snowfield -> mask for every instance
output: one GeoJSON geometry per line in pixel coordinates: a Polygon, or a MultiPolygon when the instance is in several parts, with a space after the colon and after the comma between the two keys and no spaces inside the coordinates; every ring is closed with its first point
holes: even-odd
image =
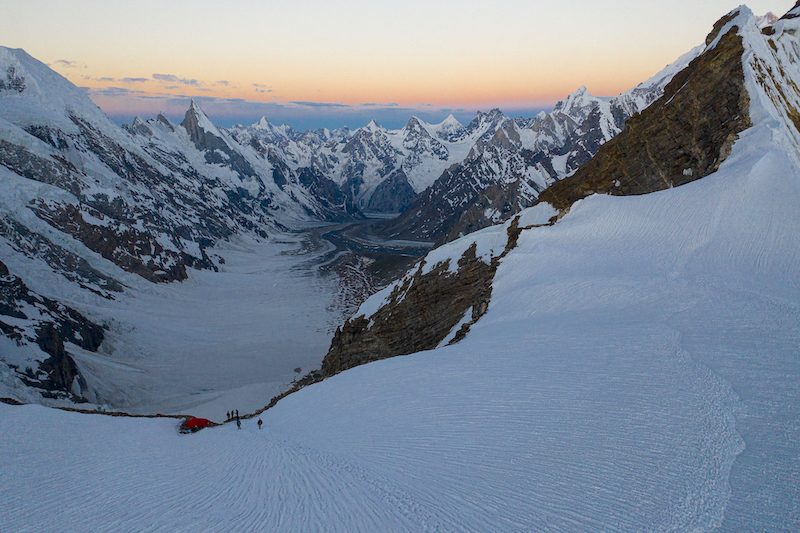
{"type": "Polygon", "coordinates": [[[572,531],[800,531],[800,144],[783,111],[772,106],[747,65],[756,43],[764,43],[747,8],[737,20],[745,39],[745,70],[754,126],[743,133],[717,173],[680,187],[638,197],[592,196],[579,202],[556,225],[527,229],[497,270],[489,311],[459,344],[361,366],[292,394],[261,415],[263,430],[247,419],[240,431],[231,423],[187,436],[177,434],[175,420],[118,418],[62,412],[38,406],[0,406],[0,494],[2,531],[446,531],[572,531]]]}
{"type": "Polygon", "coordinates": [[[190,270],[190,278],[178,284],[158,285],[137,281],[137,291],[110,302],[101,301],[97,314],[114,317],[114,326],[98,355],[75,347],[77,365],[100,396],[109,404],[130,413],[189,413],[222,422],[227,411],[237,409],[243,414],[264,407],[271,398],[287,390],[293,380],[318,367],[328,348],[332,332],[341,319],[341,309],[337,309],[338,279],[320,273],[315,263],[327,249],[301,254],[302,235],[279,234],[263,241],[243,237],[215,248],[212,252],[226,258],[220,272],[190,270]]]}

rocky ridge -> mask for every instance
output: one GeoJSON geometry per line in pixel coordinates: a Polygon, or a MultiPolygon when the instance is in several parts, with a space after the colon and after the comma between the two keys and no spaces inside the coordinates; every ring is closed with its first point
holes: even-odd
{"type": "MultiPolygon", "coordinates": [[[[520,232],[544,225],[554,225],[575,201],[594,193],[625,195],[645,194],[694,181],[714,172],[727,157],[738,135],[751,125],[749,114],[751,94],[765,94],[783,117],[785,124],[800,138],[800,89],[780,65],[799,61],[795,27],[784,32],[780,22],[762,34],[753,15],[747,9],[734,11],[716,23],[701,52],[665,86],[663,95],[642,112],[631,117],[622,133],[600,147],[597,155],[569,176],[544,189],[535,205],[507,223],[470,234],[434,250],[398,282],[369,299],[336,334],[323,364],[323,377],[366,362],[414,352],[457,341],[469,324],[480,318],[487,304],[497,263],[512,249],[520,232]],[[501,253],[490,253],[488,262],[477,268],[473,250],[501,227],[509,234],[501,253]],[[413,292],[417,285],[435,298],[424,298],[413,292]],[[467,316],[463,316],[468,305],[473,306],[467,316]]],[[[800,12],[800,3],[789,15],[800,12]]]]}
{"type": "Polygon", "coordinates": [[[480,136],[464,161],[449,168],[396,219],[386,223],[383,232],[391,238],[414,239],[444,243],[477,230],[506,220],[535,202],[541,192],[553,183],[570,175],[597,153],[601,146],[623,130],[628,119],[645,109],[663,94],[664,88],[674,75],[700,52],[699,47],[683,56],[649,80],[610,100],[593,97],[582,87],[559,103],[551,113],[542,113],[534,119],[508,119],[497,110],[485,117],[477,117],[495,126],[480,136]]]}
{"type": "Polygon", "coordinates": [[[95,351],[104,335],[80,308],[73,307],[72,299],[89,309],[92,297],[116,299],[125,295],[130,273],[149,282],[172,282],[187,279],[189,269],[217,270],[220,259],[206,252],[211,246],[236,234],[262,238],[298,223],[353,220],[362,216],[334,183],[315,172],[294,172],[252,147],[242,147],[212,123],[193,101],[181,125],[175,125],[162,115],[151,121],[137,120],[125,129],[115,125],[76,87],[22,50],[0,49],[0,71],[5,73],[0,95],[0,248],[3,252],[5,284],[1,299],[3,325],[0,340],[3,344],[1,364],[12,365],[19,379],[52,395],[59,389],[65,398],[77,399],[85,392],[73,384],[82,380],[69,353],[76,349],[95,351]],[[55,273],[65,286],[44,288],[41,273],[55,273]],[[90,335],[70,336],[79,322],[95,332],[90,335]]]}

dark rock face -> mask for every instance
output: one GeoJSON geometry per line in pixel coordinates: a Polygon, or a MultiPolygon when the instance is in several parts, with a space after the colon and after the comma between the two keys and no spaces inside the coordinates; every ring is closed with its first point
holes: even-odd
{"type": "Polygon", "coordinates": [[[206,130],[200,125],[201,117],[204,117],[203,113],[192,100],[191,105],[185,116],[181,126],[185,128],[198,150],[204,153],[206,161],[213,164],[226,164],[243,176],[255,176],[255,172],[252,167],[242,155],[231,149],[223,139],[206,130]]]}
{"type": "Polygon", "coordinates": [[[363,217],[355,205],[351,197],[343,193],[335,183],[327,178],[319,171],[311,167],[307,167],[300,170],[298,181],[316,198],[320,201],[325,208],[324,213],[326,214],[325,219],[331,221],[337,221],[338,217],[334,214],[338,210],[342,210],[357,219],[363,217]]]}
{"type": "Polygon", "coordinates": [[[459,258],[457,273],[449,272],[449,262],[437,264],[429,272],[422,274],[423,261],[413,274],[407,276],[395,286],[387,303],[370,317],[359,316],[348,320],[337,331],[317,377],[321,379],[353,367],[373,361],[435,348],[451,331],[472,307],[471,321],[464,325],[454,338],[454,342],[465,336],[470,326],[486,312],[491,294],[491,283],[500,261],[515,246],[519,231],[515,220],[508,229],[508,240],[504,251],[488,263],[477,257],[475,243],[459,258]]]}
{"type": "Polygon", "coordinates": [[[389,213],[398,213],[402,211],[410,205],[416,194],[410,184],[404,171],[400,168],[391,173],[375,190],[369,201],[368,210],[389,213]]]}
{"type": "Polygon", "coordinates": [[[52,323],[44,323],[37,331],[37,343],[44,352],[51,356],[40,365],[40,371],[46,374],[47,378],[41,382],[44,388],[50,391],[58,391],[74,393],[72,387],[73,381],[81,375],[74,361],[65,351],[64,344],[52,323]]]}
{"type": "MultiPolygon", "coordinates": [[[[730,153],[731,148],[739,133],[750,126],[749,99],[744,83],[742,56],[744,50],[741,37],[737,35],[738,28],[734,27],[719,41],[717,46],[694,60],[667,85],[664,96],[641,113],[628,120],[625,130],[600,148],[596,156],[573,175],[555,183],[540,194],[539,201],[547,202],[562,211],[567,209],[576,201],[594,193],[621,195],[645,194],[694,181],[714,172],[730,153]]],[[[712,34],[719,31],[722,23],[712,34]]]]}
{"type": "Polygon", "coordinates": [[[37,257],[43,259],[54,271],[58,272],[68,280],[77,283],[82,287],[108,299],[114,299],[113,293],[122,292],[123,287],[118,281],[103,274],[92,268],[86,260],[63,248],[54,244],[47,238],[30,230],[11,218],[0,216],[0,237],[4,237],[15,250],[29,257],[37,257]]]}
{"type": "Polygon", "coordinates": [[[4,91],[6,90],[14,92],[21,93],[25,91],[27,87],[25,81],[25,77],[17,74],[16,67],[12,65],[9,65],[6,71],[5,79],[0,79],[0,91],[4,91]]]}
{"type": "Polygon", "coordinates": [[[126,271],[137,274],[151,282],[180,281],[187,278],[186,265],[188,257],[171,250],[165,250],[157,240],[150,235],[112,219],[107,226],[92,224],[86,221],[84,214],[97,218],[105,219],[103,214],[88,207],[82,210],[71,204],[51,204],[40,202],[31,208],[37,215],[57,229],[74,237],[84,243],[87,247],[113,262],[126,271]],[[144,257],[150,258],[145,262],[144,257]]]}
{"type": "Polygon", "coordinates": [[[0,261],[0,332],[20,345],[35,344],[49,357],[42,362],[30,361],[25,368],[10,364],[22,381],[28,385],[42,390],[46,397],[70,398],[75,401],[86,401],[81,395],[87,386],[74,361],[65,349],[64,341],[70,342],[86,350],[96,352],[104,339],[104,331],[102,327],[92,322],[77,311],[58,302],[37,294],[30,290],[20,278],[10,273],[6,265],[0,261]],[[80,392],[72,389],[76,378],[81,388],[80,392]],[[12,325],[3,321],[3,316],[15,319],[12,325]],[[28,316],[25,310],[35,311],[35,316],[28,316]]]}

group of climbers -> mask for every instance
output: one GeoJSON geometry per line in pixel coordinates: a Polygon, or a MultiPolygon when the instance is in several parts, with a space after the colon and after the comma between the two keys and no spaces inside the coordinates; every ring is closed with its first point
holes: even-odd
{"type": "MultiPolygon", "coordinates": [[[[238,410],[233,410],[226,413],[226,422],[235,419],[238,429],[241,429],[241,421],[238,410]]],[[[260,431],[263,423],[261,419],[258,419],[258,425],[260,431]]]]}

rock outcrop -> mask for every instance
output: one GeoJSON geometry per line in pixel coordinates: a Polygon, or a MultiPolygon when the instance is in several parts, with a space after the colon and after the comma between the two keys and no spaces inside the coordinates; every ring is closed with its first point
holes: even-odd
{"type": "MultiPolygon", "coordinates": [[[[597,155],[579,168],[573,176],[555,182],[539,195],[540,211],[542,222],[533,226],[556,223],[558,209],[562,214],[577,200],[595,192],[615,194],[643,194],[693,181],[714,172],[729,154],[737,135],[750,125],[748,92],[745,86],[743,66],[743,39],[729,22],[738,16],[735,12],[715,25],[705,52],[694,59],[667,84],[663,95],[646,109],[628,119],[624,131],[600,147],[597,155]]],[[[475,257],[475,241],[486,237],[479,232],[452,242],[434,251],[386,294],[379,293],[365,303],[361,310],[338,330],[322,366],[321,378],[369,361],[434,348],[444,340],[456,341],[466,333],[469,324],[480,318],[488,305],[494,274],[501,259],[514,247],[520,230],[517,217],[507,227],[508,239],[502,251],[485,264],[475,257]],[[451,270],[446,262],[424,270],[425,262],[449,249],[472,241],[473,245],[460,257],[457,270],[451,270]],[[470,321],[454,335],[453,329],[471,306],[470,321]]],[[[518,201],[511,187],[486,196],[481,206],[488,218],[492,210],[514,209],[518,201]]],[[[501,150],[514,143],[513,136],[494,136],[487,149],[501,150]]],[[[480,221],[466,220],[467,227],[480,225],[480,221]]]]}
{"type": "Polygon", "coordinates": [[[81,375],[75,362],[66,350],[64,342],[69,342],[86,350],[96,352],[104,338],[104,331],[102,327],[92,322],[75,310],[56,301],[37,294],[28,288],[20,278],[12,274],[4,263],[0,261],[0,332],[19,346],[38,346],[42,353],[39,359],[28,358],[24,360],[5,360],[6,364],[16,372],[21,381],[32,387],[40,389],[46,397],[71,399],[80,402],[85,401],[86,383],[81,375]]]}
{"type": "MultiPolygon", "coordinates": [[[[571,176],[554,184],[539,195],[539,202],[546,202],[564,212],[576,201],[594,193],[621,195],[645,194],[694,181],[714,172],[730,153],[731,148],[739,133],[750,126],[748,93],[745,87],[742,60],[744,50],[737,26],[733,26],[719,40],[716,46],[695,59],[667,85],[663,97],[627,122],[625,130],[612,140],[601,147],[596,156],[571,176]]],[[[707,41],[711,45],[724,25],[735,17],[735,13],[718,22],[707,41]]]]}
{"type": "MultiPolygon", "coordinates": [[[[452,342],[460,340],[474,323],[487,311],[492,289],[491,283],[500,261],[515,246],[520,231],[516,219],[505,226],[505,235],[494,249],[497,252],[488,257],[480,257],[476,254],[477,244],[473,242],[458,258],[446,258],[428,267],[425,258],[403,278],[387,289],[386,301],[377,311],[369,316],[358,314],[337,330],[317,377],[321,379],[334,375],[344,370],[373,361],[435,348],[451,334],[452,342]],[[457,261],[457,268],[452,268],[451,261],[457,261]]],[[[428,256],[427,261],[435,261],[428,256]]]]}
{"type": "MultiPolygon", "coordinates": [[[[536,202],[540,192],[553,183],[568,176],[594,156],[602,146],[622,130],[630,117],[644,109],[660,96],[666,83],[694,55],[692,51],[655,77],[610,101],[592,97],[584,86],[559,103],[551,113],[543,113],[533,119],[507,119],[497,110],[478,118],[491,125],[478,139],[465,159],[447,169],[432,185],[417,196],[400,216],[384,224],[382,231],[388,237],[431,241],[441,244],[482,228],[504,221],[536,202]]],[[[479,127],[474,120],[467,129],[479,127]]]]}

